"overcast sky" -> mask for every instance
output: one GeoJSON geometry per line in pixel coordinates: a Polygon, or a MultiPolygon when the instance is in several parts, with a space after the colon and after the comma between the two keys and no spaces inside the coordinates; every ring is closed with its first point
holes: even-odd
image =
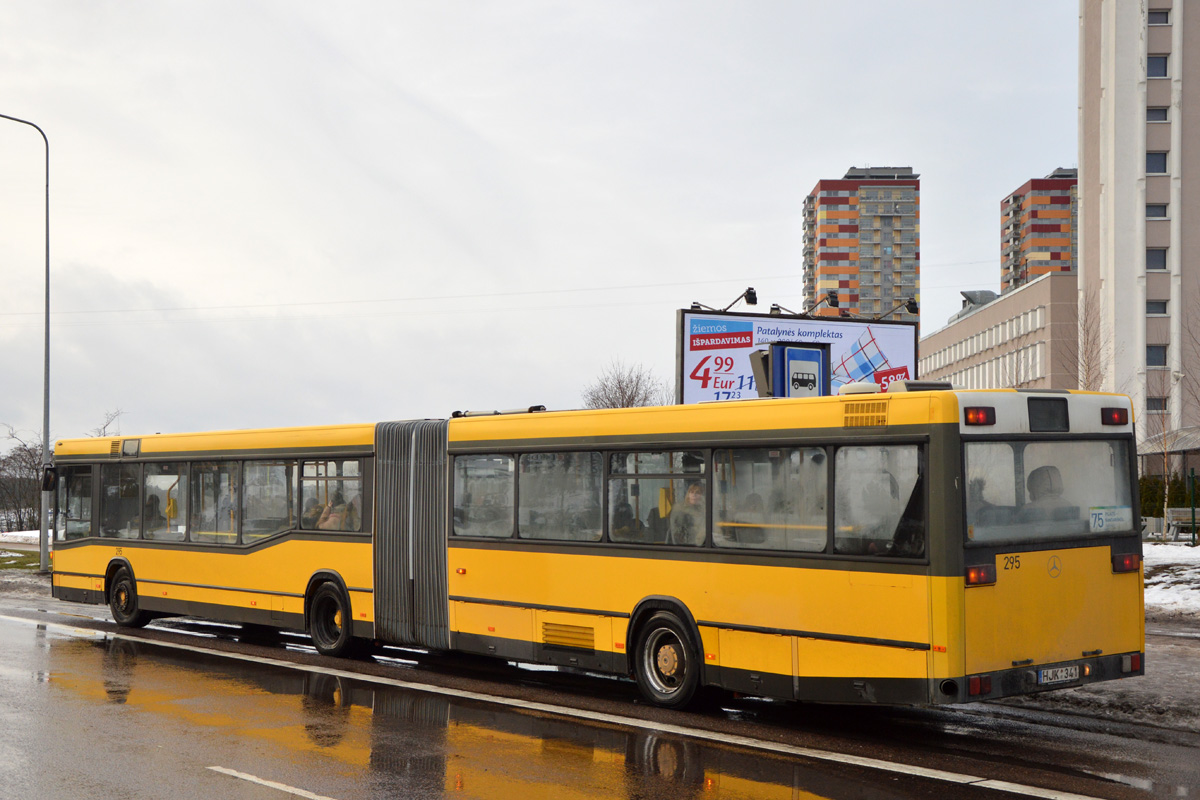
{"type": "MultiPolygon", "coordinates": [[[[921,174],[922,333],[942,328],[966,289],[999,287],[999,201],[1026,180],[1077,164],[1077,4],[1073,2],[585,2],[82,2],[0,0],[0,113],[36,121],[51,139],[52,438],[84,435],[118,408],[124,434],[446,416],[455,409],[579,406],[582,388],[614,357],[674,376],[675,310],[697,301],[722,307],[751,285],[761,305],[802,306],[802,205],[815,183],[854,166],[908,165],[921,174]]],[[[0,119],[0,423],[41,431],[44,151],[35,130],[0,119]]]]}

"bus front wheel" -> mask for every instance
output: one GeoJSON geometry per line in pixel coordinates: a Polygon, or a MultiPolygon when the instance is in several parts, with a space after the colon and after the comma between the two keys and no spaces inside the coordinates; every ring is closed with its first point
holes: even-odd
{"type": "Polygon", "coordinates": [[[109,602],[111,613],[117,625],[123,627],[139,628],[145,626],[151,619],[150,615],[139,608],[135,579],[127,568],[121,567],[116,572],[110,585],[109,594],[109,602]]]}
{"type": "Polygon", "coordinates": [[[651,617],[639,632],[636,649],[636,680],[643,694],[650,702],[663,707],[678,708],[687,704],[692,698],[699,684],[700,674],[699,658],[683,623],[671,612],[658,612],[651,617]]]}
{"type": "Polygon", "coordinates": [[[325,582],[319,586],[313,595],[310,608],[308,625],[310,636],[315,647],[322,655],[339,656],[348,654],[352,642],[349,606],[338,586],[331,582],[325,582]]]}

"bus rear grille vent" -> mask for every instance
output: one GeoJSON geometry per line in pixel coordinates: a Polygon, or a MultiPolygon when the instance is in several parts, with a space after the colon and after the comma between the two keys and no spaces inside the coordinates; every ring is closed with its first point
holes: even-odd
{"type": "Polygon", "coordinates": [[[111,442],[110,449],[110,458],[119,458],[121,454],[121,440],[115,440],[111,442]]]}
{"type": "Polygon", "coordinates": [[[846,402],[844,414],[844,427],[850,428],[887,426],[887,400],[877,401],[846,402]]]}
{"type": "Polygon", "coordinates": [[[595,646],[594,639],[594,628],[545,622],[543,622],[543,642],[548,645],[567,647],[589,650],[594,650],[595,646]]]}

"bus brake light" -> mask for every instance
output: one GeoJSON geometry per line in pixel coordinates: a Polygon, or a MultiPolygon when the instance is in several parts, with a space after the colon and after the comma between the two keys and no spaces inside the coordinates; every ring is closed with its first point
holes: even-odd
{"type": "Polygon", "coordinates": [[[968,679],[968,695],[973,696],[990,694],[992,690],[992,679],[990,675],[984,675],[982,676],[970,676],[968,679]]]}
{"type": "Polygon", "coordinates": [[[1113,573],[1125,573],[1137,571],[1141,562],[1141,558],[1139,554],[1131,553],[1116,555],[1112,556],[1113,573]]]}
{"type": "Polygon", "coordinates": [[[965,410],[965,424],[974,426],[983,425],[994,425],[996,421],[995,407],[967,407],[965,410]]]}
{"type": "Polygon", "coordinates": [[[1136,672],[1141,670],[1141,652],[1122,656],[1121,669],[1122,673],[1136,672]]]}
{"type": "Polygon", "coordinates": [[[1101,409],[1101,421],[1103,425],[1124,425],[1128,424],[1128,408],[1107,407],[1101,409]]]}
{"type": "Polygon", "coordinates": [[[967,566],[966,577],[966,586],[972,586],[988,585],[996,583],[996,570],[994,564],[986,564],[982,565],[967,566]]]}

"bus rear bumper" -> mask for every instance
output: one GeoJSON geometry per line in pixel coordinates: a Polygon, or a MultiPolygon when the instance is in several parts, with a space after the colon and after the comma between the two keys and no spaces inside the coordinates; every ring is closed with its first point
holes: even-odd
{"type": "Polygon", "coordinates": [[[1109,655],[1096,655],[1070,661],[1032,665],[1018,665],[1008,669],[965,676],[961,679],[942,681],[939,687],[939,701],[943,703],[958,703],[1025,695],[1060,689],[1077,687],[1099,682],[1143,675],[1145,670],[1145,656],[1143,651],[1109,655]]]}

